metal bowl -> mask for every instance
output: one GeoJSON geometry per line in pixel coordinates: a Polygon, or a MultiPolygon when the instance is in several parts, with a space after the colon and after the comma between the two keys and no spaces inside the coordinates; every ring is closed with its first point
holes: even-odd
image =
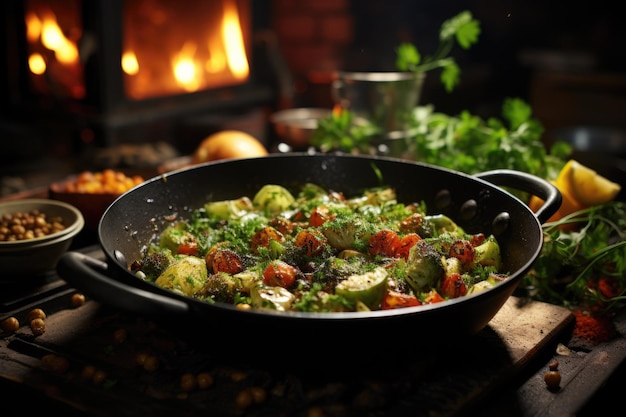
{"type": "Polygon", "coordinates": [[[0,216],[22,212],[30,212],[36,209],[45,214],[48,218],[58,216],[62,218],[65,228],[60,231],[39,237],[14,241],[0,241],[0,281],[14,281],[22,277],[41,275],[55,269],[59,257],[68,250],[74,238],[83,228],[85,221],[80,211],[75,207],[64,202],[47,199],[23,199],[0,203],[0,216]]]}
{"type": "Polygon", "coordinates": [[[319,119],[329,118],[333,110],[321,108],[295,108],[291,109],[281,110],[270,115],[270,121],[273,125],[276,133],[280,140],[296,149],[302,149],[307,147],[310,143],[310,139],[313,133],[317,128],[319,119]]]}

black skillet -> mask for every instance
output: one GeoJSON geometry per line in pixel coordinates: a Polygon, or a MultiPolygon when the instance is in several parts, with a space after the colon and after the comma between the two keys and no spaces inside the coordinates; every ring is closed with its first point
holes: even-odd
{"type": "Polygon", "coordinates": [[[473,335],[484,328],[512,294],[542,250],[542,225],[561,205],[561,195],[552,184],[535,176],[513,170],[495,170],[472,176],[434,166],[386,157],[294,153],[274,154],[260,158],[217,161],[175,171],[155,177],[125,193],[109,206],[99,222],[98,236],[106,261],[100,261],[71,250],[63,256],[57,267],[60,276],[76,288],[100,302],[125,311],[186,322],[201,323],[212,333],[235,336],[253,328],[267,331],[275,341],[319,338],[320,332],[333,332],[338,341],[365,342],[381,332],[388,334],[392,326],[435,339],[473,335]],[[207,201],[252,196],[261,186],[269,183],[280,184],[291,189],[304,182],[312,182],[328,189],[342,192],[347,196],[356,195],[369,186],[388,185],[394,187],[400,202],[424,201],[430,214],[442,213],[449,216],[468,232],[494,234],[501,245],[504,271],[511,273],[509,278],[493,288],[478,294],[430,305],[385,311],[316,314],[299,312],[243,311],[230,305],[204,302],[163,289],[136,277],[129,269],[129,265],[141,256],[149,241],[174,215],[184,217],[207,201]],[[526,204],[500,186],[539,196],[546,202],[537,213],[533,213],[526,204]]]}

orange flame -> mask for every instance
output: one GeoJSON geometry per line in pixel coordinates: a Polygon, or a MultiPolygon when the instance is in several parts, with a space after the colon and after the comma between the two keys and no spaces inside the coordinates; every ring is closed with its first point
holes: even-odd
{"type": "Polygon", "coordinates": [[[221,4],[216,2],[209,2],[210,10],[204,9],[195,12],[193,18],[205,15],[210,17],[214,20],[194,21],[196,25],[180,20],[175,21],[174,13],[166,13],[167,9],[131,10],[131,16],[135,13],[140,16],[144,16],[148,13],[152,21],[157,23],[160,29],[158,35],[165,34],[159,41],[155,43],[153,27],[130,24],[135,21],[130,17],[126,25],[130,35],[125,39],[122,66],[125,75],[125,87],[127,95],[136,100],[160,95],[185,92],[192,92],[244,82],[249,77],[249,66],[246,50],[244,33],[236,0],[223,0],[221,4]],[[151,43],[144,43],[147,38],[151,43]],[[165,55],[167,62],[162,62],[165,55]]]}
{"type": "Polygon", "coordinates": [[[139,71],[139,64],[136,55],[131,50],[127,52],[123,53],[122,60],[121,65],[122,63],[122,68],[124,72],[130,75],[136,75],[139,71]]]}
{"type": "Polygon", "coordinates": [[[194,56],[197,48],[194,42],[186,42],[178,53],[173,57],[172,62],[173,73],[177,83],[187,91],[192,92],[197,91],[200,86],[200,80],[199,69],[194,59],[194,56]]]}
{"type": "Polygon", "coordinates": [[[56,20],[55,14],[51,14],[43,18],[41,30],[41,41],[44,46],[55,53],[55,58],[60,62],[64,64],[77,64],[79,56],[77,46],[64,35],[56,20]]]}
{"type": "Polygon", "coordinates": [[[76,98],[82,98],[85,93],[82,77],[82,68],[76,39],[79,39],[81,31],[78,27],[74,15],[66,16],[64,21],[69,22],[64,31],[57,21],[58,10],[53,10],[43,5],[34,3],[25,11],[26,37],[29,46],[28,67],[31,72],[31,80],[34,89],[43,92],[47,92],[53,89],[58,93],[67,94],[76,98]],[[66,33],[70,34],[74,39],[69,38],[66,33]],[[44,74],[48,75],[45,77],[38,77],[44,74]]]}
{"type": "Polygon", "coordinates": [[[249,73],[249,69],[239,17],[236,5],[231,1],[226,1],[225,8],[223,26],[222,30],[229,66],[232,72],[237,79],[242,79],[247,77],[249,73]]]}

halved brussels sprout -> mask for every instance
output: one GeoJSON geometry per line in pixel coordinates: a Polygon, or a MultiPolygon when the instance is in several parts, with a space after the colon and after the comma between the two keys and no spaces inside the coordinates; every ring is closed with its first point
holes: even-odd
{"type": "Polygon", "coordinates": [[[378,267],[372,271],[358,275],[352,275],[338,284],[335,289],[335,293],[356,304],[360,302],[370,309],[379,309],[387,289],[387,282],[388,274],[386,269],[382,267],[378,267]]]}
{"type": "Polygon", "coordinates": [[[295,199],[291,193],[285,188],[279,185],[272,184],[268,184],[264,186],[257,192],[252,201],[254,206],[264,211],[270,215],[276,215],[290,208],[290,207],[295,201],[295,199]]]}
{"type": "Polygon", "coordinates": [[[172,264],[156,279],[155,284],[166,289],[177,291],[187,296],[192,296],[203,287],[208,275],[205,260],[194,256],[185,256],[178,259],[172,264]]]}

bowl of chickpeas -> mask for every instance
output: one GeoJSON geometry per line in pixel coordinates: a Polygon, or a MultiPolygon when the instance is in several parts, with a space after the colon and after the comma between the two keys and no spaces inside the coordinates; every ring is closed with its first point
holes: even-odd
{"type": "Polygon", "coordinates": [[[54,270],[59,257],[68,250],[74,238],[83,228],[85,223],[83,215],[77,208],[70,204],[50,199],[33,198],[0,202],[0,281],[13,281],[16,277],[42,275],[54,270]]]}
{"type": "Polygon", "coordinates": [[[143,176],[112,169],[105,169],[101,171],[84,171],[77,175],[60,182],[51,184],[49,190],[50,198],[68,203],[78,208],[85,218],[85,228],[92,231],[96,231],[100,220],[107,208],[121,195],[132,188],[144,182],[143,176]]]}

